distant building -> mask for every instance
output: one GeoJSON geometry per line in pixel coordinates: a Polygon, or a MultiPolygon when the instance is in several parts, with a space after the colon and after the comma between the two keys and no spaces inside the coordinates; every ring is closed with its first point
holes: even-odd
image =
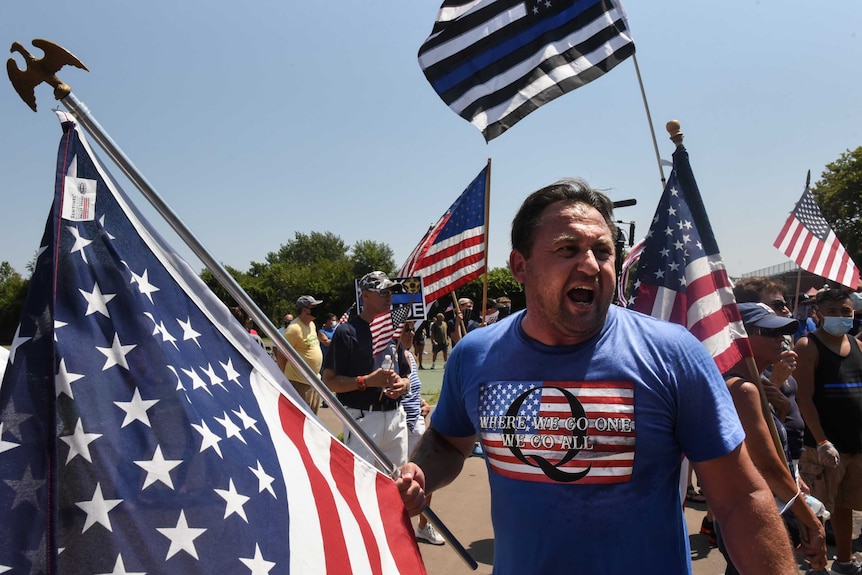
{"type": "Polygon", "coordinates": [[[743,278],[761,276],[783,283],[786,287],[786,297],[789,303],[798,301],[798,294],[804,294],[818,290],[827,284],[831,287],[838,287],[837,283],[815,274],[800,269],[794,261],[789,261],[784,263],[742,274],[739,278],[732,278],[732,281],[743,278]],[[799,284],[797,289],[797,280],[799,284]]]}

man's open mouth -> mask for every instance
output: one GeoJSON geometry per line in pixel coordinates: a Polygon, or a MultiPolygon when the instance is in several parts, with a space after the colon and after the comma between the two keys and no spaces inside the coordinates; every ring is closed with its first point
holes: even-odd
{"type": "Polygon", "coordinates": [[[594,299],[594,291],[595,290],[583,287],[577,287],[570,290],[567,294],[570,300],[578,304],[587,305],[591,304],[594,299]]]}

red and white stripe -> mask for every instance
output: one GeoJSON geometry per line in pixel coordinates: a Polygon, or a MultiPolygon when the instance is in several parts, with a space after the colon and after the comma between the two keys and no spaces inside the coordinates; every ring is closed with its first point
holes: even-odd
{"type": "Polygon", "coordinates": [[[859,285],[859,271],[842,244],[830,228],[825,240],[820,240],[817,236],[811,233],[795,215],[791,213],[774,243],[777,248],[799,265],[803,269],[854,289],[859,285]]]}
{"type": "Polygon", "coordinates": [[[283,395],[271,384],[253,376],[252,381],[263,414],[270,429],[282,429],[284,434],[271,433],[286,485],[286,492],[277,492],[273,511],[287,512],[293,520],[288,543],[292,549],[289,573],[318,573],[336,575],[352,573],[387,574],[426,573],[411,525],[393,481],[340,443],[314,418],[309,416],[296,400],[283,395]]]}
{"type": "MultiPolygon", "coordinates": [[[[557,429],[547,427],[518,435],[517,439],[526,444],[519,452],[529,462],[531,456],[543,458],[556,466],[558,470],[568,473],[577,473],[590,469],[584,478],[577,480],[578,484],[606,484],[630,481],[634,462],[635,440],[633,382],[551,382],[542,389],[539,417],[548,421],[557,420],[557,429]],[[578,399],[589,422],[587,434],[591,448],[581,450],[566,463],[560,463],[573,447],[571,443],[573,432],[566,428],[565,421],[573,416],[568,400],[559,390],[552,387],[564,388],[578,399]],[[553,440],[553,447],[535,446],[543,445],[553,440]],[[620,422],[631,424],[619,427],[620,422]]],[[[556,482],[545,474],[539,466],[526,463],[514,454],[507,438],[500,432],[482,431],[483,447],[492,470],[504,476],[527,481],[556,482]]]]}
{"type": "Polygon", "coordinates": [[[434,244],[437,236],[450,217],[446,214],[423,241],[421,251],[404,265],[399,273],[400,277],[422,276],[425,292],[425,303],[429,304],[470,282],[484,272],[484,226],[479,226],[469,229],[442,242],[434,244]]]}
{"type": "Polygon", "coordinates": [[[375,356],[383,351],[390,345],[395,334],[395,329],[391,317],[391,312],[388,311],[375,317],[370,324],[372,339],[372,355],[375,356]]]}
{"type": "Polygon", "coordinates": [[[685,326],[706,348],[712,356],[721,372],[725,372],[743,358],[752,354],[721,255],[713,255],[691,261],[685,269],[686,291],[680,292],[654,285],[640,285],[637,304],[652,302],[651,308],[643,309],[638,305],[639,310],[657,318],[685,326]]]}
{"type": "Polygon", "coordinates": [[[628,285],[630,270],[637,265],[644,248],[645,239],[642,239],[633,246],[626,256],[621,267],[620,277],[618,278],[617,303],[622,307],[627,307],[626,289],[628,285]]]}

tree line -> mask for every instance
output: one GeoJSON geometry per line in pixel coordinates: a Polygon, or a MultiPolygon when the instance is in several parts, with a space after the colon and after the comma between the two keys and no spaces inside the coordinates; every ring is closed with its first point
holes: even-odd
{"type": "MultiPolygon", "coordinates": [[[[295,302],[302,295],[310,294],[324,302],[318,309],[318,318],[330,311],[340,317],[355,301],[354,280],[371,271],[381,270],[394,277],[396,270],[393,250],[387,244],[370,240],[361,240],[350,246],[341,237],[331,232],[295,233],[294,238],[281,245],[277,251],[269,252],[261,263],[253,261],[245,272],[226,265],[226,269],[276,326],[280,326],[286,313],[295,313],[295,302]]],[[[0,263],[0,344],[9,345],[13,339],[25,302],[30,281],[13,269],[7,261],[0,263]]],[[[495,268],[489,272],[489,297],[510,296],[514,309],[523,308],[524,300],[522,290],[507,268],[495,268]]],[[[205,284],[230,308],[238,305],[209,270],[203,270],[200,275],[205,284]]],[[[482,279],[478,278],[459,290],[458,297],[469,297],[478,303],[482,297],[482,279]]],[[[35,259],[28,266],[30,273],[35,265],[35,259]]]]}
{"type": "MultiPolygon", "coordinates": [[[[280,325],[286,313],[295,313],[295,302],[299,296],[308,294],[324,301],[316,310],[318,318],[329,312],[340,317],[355,301],[354,281],[370,271],[381,270],[394,278],[396,271],[393,251],[387,244],[370,240],[357,241],[352,247],[332,232],[312,232],[308,234],[296,232],[295,237],[281,246],[278,251],[268,253],[263,262],[252,262],[246,272],[228,267],[228,271],[259,307],[276,325],[280,325]]],[[[522,288],[514,279],[508,268],[494,268],[489,273],[488,297],[509,296],[512,300],[514,310],[525,306],[522,288]]],[[[205,270],[201,275],[202,279],[223,302],[232,307],[236,304],[209,271],[205,270]]],[[[458,290],[458,297],[469,297],[478,303],[482,299],[483,279],[479,278],[458,290]]]]}

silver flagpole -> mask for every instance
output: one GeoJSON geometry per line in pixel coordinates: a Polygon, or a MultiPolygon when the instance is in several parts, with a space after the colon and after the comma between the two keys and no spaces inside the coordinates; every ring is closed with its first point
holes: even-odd
{"type": "MultiPolygon", "coordinates": [[[[20,43],[14,42],[11,50],[22,53],[28,66],[24,72],[12,65],[7,66],[11,82],[24,101],[36,111],[34,88],[43,81],[54,87],[54,95],[94,139],[228,292],[273,342],[279,350],[303,376],[309,385],[322,395],[344,425],[355,435],[393,479],[400,477],[400,471],[360,427],[334,394],[311,369],[246,292],[226,270],[207,250],[160,196],[119,147],[94,118],[87,107],[72,93],[70,87],[57,78],[56,74],[64,64],[70,64],[87,70],[85,66],[64,48],[44,40],[34,40],[33,44],[45,52],[45,58],[35,59],[20,43]]],[[[472,570],[478,569],[478,564],[430,508],[422,511],[472,570]]],[[[8,63],[16,63],[11,57],[8,63]]]]}

